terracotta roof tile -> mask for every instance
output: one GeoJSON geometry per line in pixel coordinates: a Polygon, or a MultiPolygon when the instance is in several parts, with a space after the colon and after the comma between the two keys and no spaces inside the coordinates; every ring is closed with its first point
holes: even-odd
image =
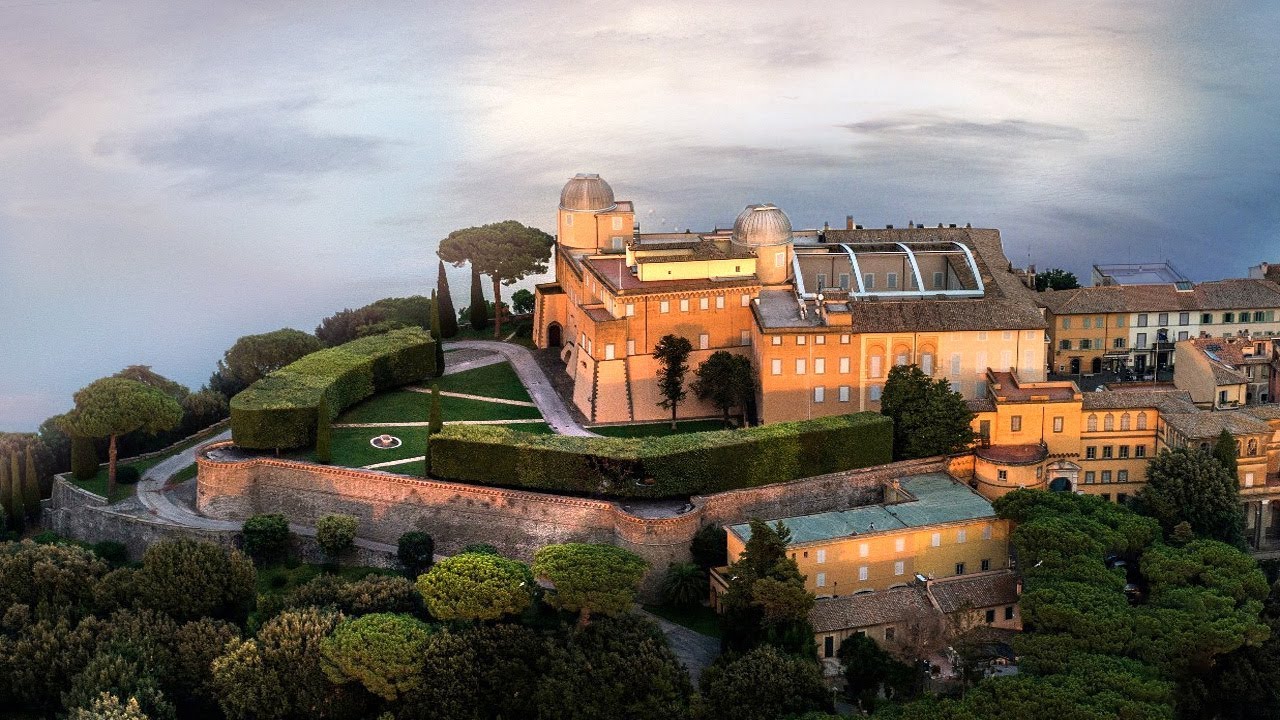
{"type": "Polygon", "coordinates": [[[810,615],[810,620],[815,632],[819,633],[836,631],[902,622],[909,619],[935,612],[923,588],[917,585],[880,591],[816,600],[810,615]]]}
{"type": "Polygon", "coordinates": [[[928,590],[941,611],[948,614],[961,610],[974,609],[1013,604],[1018,600],[1017,579],[1011,571],[998,572],[956,577],[930,582],[928,590]]]}
{"type": "Polygon", "coordinates": [[[1208,311],[1265,308],[1280,308],[1280,287],[1269,281],[1257,279],[1229,279],[1198,284],[1190,291],[1179,291],[1172,285],[1099,286],[1038,293],[1038,303],[1056,315],[1075,314],[1151,312],[1170,311],[1208,311]]]}

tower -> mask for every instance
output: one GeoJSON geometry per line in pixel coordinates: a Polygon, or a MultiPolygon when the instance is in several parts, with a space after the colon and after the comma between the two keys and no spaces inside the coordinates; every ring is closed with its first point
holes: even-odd
{"type": "Polygon", "coordinates": [[[609,184],[597,174],[579,173],[569,180],[562,189],[558,213],[557,234],[560,249],[590,253],[604,251],[623,252],[627,238],[631,237],[635,214],[629,201],[618,203],[609,184]]]}
{"type": "Polygon", "coordinates": [[[763,285],[781,285],[787,283],[792,275],[793,234],[791,224],[786,214],[774,205],[766,203],[749,205],[739,214],[734,223],[732,238],[733,243],[754,253],[756,257],[756,273],[763,285]]]}

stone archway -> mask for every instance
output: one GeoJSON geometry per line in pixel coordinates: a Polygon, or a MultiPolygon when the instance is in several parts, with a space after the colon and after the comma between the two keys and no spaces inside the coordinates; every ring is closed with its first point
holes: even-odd
{"type": "Polygon", "coordinates": [[[1049,478],[1048,490],[1056,492],[1074,492],[1078,486],[1081,466],[1067,460],[1059,460],[1052,463],[1045,468],[1046,477],[1049,478]]]}
{"type": "Polygon", "coordinates": [[[547,329],[547,347],[560,347],[562,343],[562,326],[557,322],[551,322],[547,329]]]}
{"type": "Polygon", "coordinates": [[[1052,479],[1049,484],[1048,489],[1053,492],[1069,492],[1073,489],[1070,479],[1064,476],[1060,476],[1052,479]]]}

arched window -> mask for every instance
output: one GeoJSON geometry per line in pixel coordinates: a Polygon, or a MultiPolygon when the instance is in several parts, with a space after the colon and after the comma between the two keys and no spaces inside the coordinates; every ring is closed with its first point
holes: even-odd
{"type": "Polygon", "coordinates": [[[1120,430],[1126,431],[1131,429],[1131,420],[1130,416],[1127,412],[1121,415],[1120,424],[1120,430]]]}
{"type": "Polygon", "coordinates": [[[1114,416],[1109,413],[1104,416],[1104,431],[1112,431],[1115,429],[1114,416]]]}
{"type": "Polygon", "coordinates": [[[1096,414],[1090,414],[1087,419],[1087,432],[1096,432],[1098,428],[1098,419],[1096,414]]]}
{"type": "Polygon", "coordinates": [[[1137,429],[1142,430],[1147,430],[1147,416],[1145,412],[1138,414],[1137,421],[1137,429]]]}
{"type": "Polygon", "coordinates": [[[1256,455],[1258,450],[1258,444],[1256,439],[1250,439],[1248,442],[1248,448],[1247,455],[1252,456],[1256,455]]]}

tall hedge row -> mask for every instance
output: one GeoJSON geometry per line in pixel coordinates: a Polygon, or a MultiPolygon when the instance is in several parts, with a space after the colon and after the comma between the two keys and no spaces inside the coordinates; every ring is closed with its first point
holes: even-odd
{"type": "Polygon", "coordinates": [[[281,449],[307,446],[314,441],[318,407],[324,399],[334,415],[377,392],[425,378],[434,372],[434,342],[426,332],[415,327],[363,338],[307,355],[261,379],[234,397],[230,404],[233,439],[238,446],[254,449],[281,449]]]}
{"type": "Polygon", "coordinates": [[[890,462],[892,453],[892,423],[887,417],[874,413],[859,413],[731,431],[708,432],[646,438],[591,438],[532,434],[485,426],[450,426],[431,438],[431,475],[440,478],[481,484],[610,497],[681,497],[763,485],[890,462]]]}

